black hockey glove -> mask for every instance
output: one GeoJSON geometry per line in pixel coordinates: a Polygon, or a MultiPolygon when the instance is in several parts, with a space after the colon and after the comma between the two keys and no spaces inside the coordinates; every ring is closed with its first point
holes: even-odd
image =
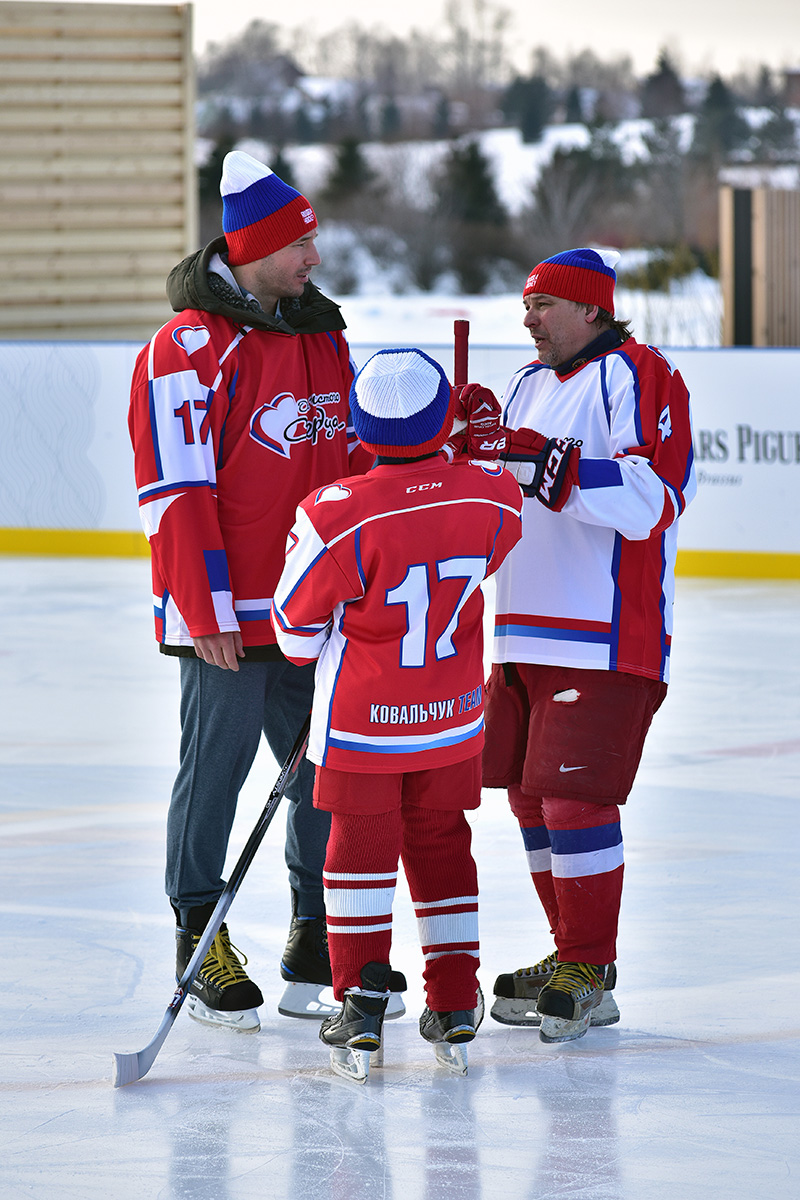
{"type": "Polygon", "coordinates": [[[573,488],[578,482],[580,449],[572,443],[558,438],[546,438],[532,430],[522,429],[511,431],[509,449],[502,457],[505,462],[520,464],[515,473],[523,494],[528,497],[534,497],[551,511],[560,512],[565,505],[573,488]]]}

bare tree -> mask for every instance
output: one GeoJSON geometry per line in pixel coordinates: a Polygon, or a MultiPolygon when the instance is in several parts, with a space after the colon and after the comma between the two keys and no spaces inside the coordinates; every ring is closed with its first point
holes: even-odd
{"type": "Polygon", "coordinates": [[[684,241],[686,234],[686,190],[687,160],[678,125],[670,117],[653,120],[650,132],[644,134],[643,138],[647,151],[647,160],[641,171],[644,186],[640,195],[641,227],[646,244],[676,245],[684,241]]]}
{"type": "Polygon", "coordinates": [[[545,256],[581,242],[591,219],[598,196],[597,181],[568,153],[557,151],[550,163],[541,172],[534,195],[534,203],[530,221],[532,243],[541,249],[534,250],[534,257],[540,254],[545,256]]]}
{"type": "Polygon", "coordinates": [[[593,130],[589,146],[580,149],[558,150],[539,176],[526,222],[530,232],[532,252],[550,254],[572,245],[586,244],[588,240],[608,242],[619,245],[626,244],[625,234],[630,224],[634,179],[632,170],[626,166],[608,128],[598,127],[593,130]]]}
{"type": "Polygon", "coordinates": [[[227,92],[238,97],[261,98],[267,95],[277,95],[296,82],[302,73],[298,64],[283,49],[281,43],[283,35],[279,25],[254,19],[240,34],[221,44],[212,43],[198,62],[198,85],[201,92],[227,92]]]}

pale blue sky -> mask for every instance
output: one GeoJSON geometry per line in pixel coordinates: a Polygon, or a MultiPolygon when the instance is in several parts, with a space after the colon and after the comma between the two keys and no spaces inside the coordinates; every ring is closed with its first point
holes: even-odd
{"type": "MultiPolygon", "coordinates": [[[[546,46],[559,58],[590,47],[603,59],[629,54],[640,76],[652,70],[661,47],[666,46],[677,58],[686,74],[731,73],[743,65],[765,62],[774,68],[800,68],[800,0],[646,0],[626,5],[603,5],[594,0],[548,0],[520,4],[518,0],[458,0],[458,10],[473,22],[476,10],[504,8],[512,13],[510,45],[517,47],[516,66],[523,71],[529,68],[531,51],[537,46],[546,46]]],[[[281,0],[194,0],[195,49],[202,50],[209,41],[225,41],[256,18],[296,28],[306,27],[317,36],[352,20],[367,28],[380,27],[402,34],[413,28],[430,31],[443,23],[447,0],[405,0],[389,5],[370,0],[307,0],[295,7],[281,0]]],[[[153,0],[119,0],[128,3],[149,3],[153,0]]]]}
{"type": "MultiPolygon", "coordinates": [[[[667,3],[644,0],[625,5],[603,5],[594,0],[568,0],[520,4],[518,0],[492,0],[491,8],[506,8],[513,13],[513,43],[519,47],[518,67],[527,68],[531,50],[537,45],[545,45],[558,57],[590,47],[602,58],[629,53],[639,74],[647,73],[654,65],[659,49],[665,45],[679,54],[684,69],[691,72],[712,71],[730,73],[744,63],[765,62],[774,67],[800,67],[800,2],[793,0],[671,0],[667,3]]],[[[306,0],[298,8],[273,0],[197,0],[194,6],[196,43],[200,48],[209,40],[223,40],[255,18],[325,32],[352,19],[366,27],[380,26],[401,33],[413,28],[430,30],[443,20],[446,0],[406,0],[389,6],[367,0],[306,0]]],[[[468,16],[482,6],[474,0],[461,0],[459,11],[468,16]]]]}

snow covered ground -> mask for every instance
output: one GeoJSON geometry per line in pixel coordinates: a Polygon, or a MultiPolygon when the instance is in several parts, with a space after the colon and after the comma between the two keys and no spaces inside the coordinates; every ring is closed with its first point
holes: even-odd
{"type": "MultiPolygon", "coordinates": [[[[164,819],[177,751],[177,671],[152,642],[149,568],[143,560],[0,558],[0,619],[7,634],[0,649],[0,910],[3,928],[0,1108],[0,1197],[10,1200],[245,1200],[540,1200],[795,1200],[800,1193],[800,1022],[798,1018],[798,784],[800,777],[800,585],[678,580],[672,690],[653,727],[636,787],[623,818],[627,864],[619,953],[619,1023],[567,1045],[543,1045],[532,1030],[504,1027],[487,1018],[471,1048],[468,1078],[447,1076],[418,1035],[421,959],[407,893],[397,892],[393,963],[408,975],[407,1015],[386,1028],[386,1064],[363,1089],[331,1076],[315,1024],[278,1016],[278,963],[290,917],[279,819],[274,822],[230,913],[230,927],[266,997],[260,1034],[249,1036],[202,1027],[182,1012],[147,1078],[122,1090],[111,1088],[112,1051],[138,1051],[152,1038],[173,992],[173,925],[163,892],[164,819]]],[[[489,790],[472,821],[481,884],[482,984],[489,995],[496,974],[531,963],[551,948],[503,793],[489,790]]],[[[233,862],[260,812],[277,768],[263,751],[243,794],[231,846],[233,862]]]]}

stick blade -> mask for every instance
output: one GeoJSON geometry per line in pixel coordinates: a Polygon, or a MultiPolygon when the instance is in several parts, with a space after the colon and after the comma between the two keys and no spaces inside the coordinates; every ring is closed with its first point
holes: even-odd
{"type": "Polygon", "coordinates": [[[132,1053],[114,1053],[114,1062],[112,1082],[115,1089],[142,1079],[150,1069],[175,1019],[176,1012],[171,1008],[168,1009],[154,1038],[141,1051],[132,1053]]]}
{"type": "Polygon", "coordinates": [[[112,1080],[114,1088],[122,1087],[139,1080],[144,1076],[152,1063],[140,1064],[140,1053],[132,1053],[128,1054],[114,1053],[114,1062],[112,1080]]]}

